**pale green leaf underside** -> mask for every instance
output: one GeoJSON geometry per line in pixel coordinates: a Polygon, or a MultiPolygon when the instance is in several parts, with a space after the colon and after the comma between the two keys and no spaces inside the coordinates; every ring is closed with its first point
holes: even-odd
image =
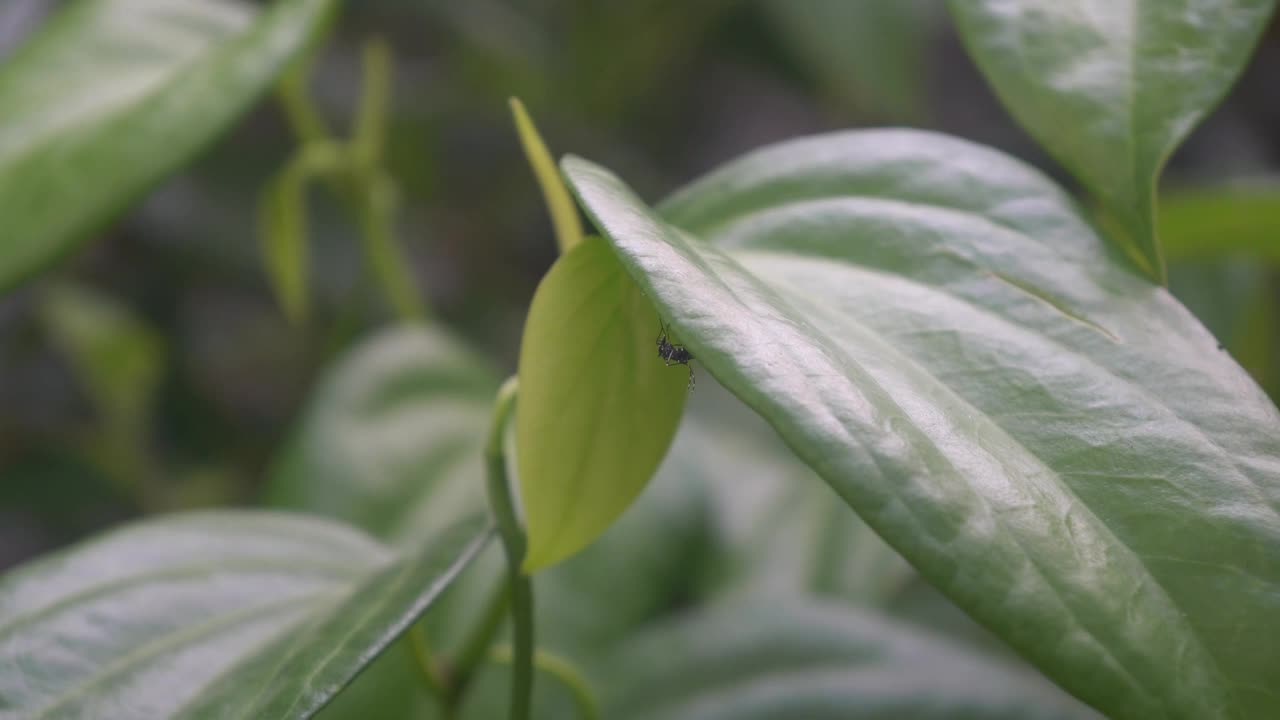
{"type": "Polygon", "coordinates": [[[301,48],[334,5],[333,0],[281,0],[256,14],[250,5],[232,0],[83,0],[60,12],[0,66],[0,209],[0,289],[7,288],[69,250],[160,179],[182,165],[241,114],[268,87],[286,61],[301,48]]]}
{"type": "Polygon", "coordinates": [[[1155,276],[1163,279],[1163,261],[1153,219],[1156,183],[1164,162],[1190,131],[1224,95],[1245,64],[1274,6],[1274,0],[990,0],[951,0],[951,8],[967,48],[1009,110],[1034,137],[1101,199],[1155,276]]]}
{"type": "Polygon", "coordinates": [[[1093,718],[1097,716],[1032,673],[895,622],[877,613],[815,602],[791,600],[715,607],[649,627],[623,646],[603,666],[613,680],[607,689],[605,716],[612,719],[681,720],[855,720],[863,718],[906,718],[936,720],[970,718],[989,720],[1093,718]]]}
{"type": "Polygon", "coordinates": [[[305,718],[324,705],[439,596],[488,538],[478,523],[464,523],[431,539],[421,551],[398,557],[364,535],[340,525],[301,516],[261,512],[207,512],[173,516],[128,527],[16,570],[0,581],[0,718],[19,720],[90,718],[305,718]]]}
{"type": "Polygon", "coordinates": [[[561,256],[541,282],[531,305],[523,336],[519,366],[520,391],[516,411],[517,469],[529,544],[524,566],[527,572],[549,566],[579,551],[606,530],[641,491],[664,457],[679,421],[686,394],[687,372],[684,367],[667,367],[657,351],[658,315],[603,240],[590,236],[561,256]]]}
{"type": "Polygon", "coordinates": [[[645,291],[711,374],[769,421],[793,449],[934,584],[1076,695],[1120,718],[1254,716],[1280,700],[1269,679],[1280,665],[1280,647],[1259,630],[1280,621],[1280,419],[1274,406],[1178,302],[1114,258],[1061,191],[1032,169],[993,151],[942,136],[910,131],[866,131],[797,140],[751,154],[686,189],[663,206],[669,226],[605,170],[571,157],[563,167],[583,203],[645,291]]]}

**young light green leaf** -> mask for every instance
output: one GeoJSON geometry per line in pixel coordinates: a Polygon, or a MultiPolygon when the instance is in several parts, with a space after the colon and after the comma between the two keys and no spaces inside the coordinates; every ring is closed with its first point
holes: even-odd
{"type": "Polygon", "coordinates": [[[557,242],[562,255],[584,240],[577,208],[564,184],[554,160],[522,102],[516,98],[511,98],[509,102],[518,134],[527,159],[542,191],[553,225],[557,242]]]}
{"type": "Polygon", "coordinates": [[[691,186],[663,206],[669,226],[608,172],[577,158],[564,161],[567,178],[625,266],[711,374],[763,417],[882,536],[938,588],[1076,695],[1115,717],[1263,716],[1278,700],[1267,677],[1280,663],[1280,646],[1255,631],[1279,620],[1273,599],[1280,591],[1280,413],[1192,316],[1163,290],[1137,275],[1098,238],[1069,197],[1039,173],[996,152],[943,136],[909,131],[866,131],[802,139],[753,153],[691,186]]]}
{"type": "Polygon", "coordinates": [[[1044,719],[1097,718],[1096,714],[1031,672],[894,621],[877,613],[793,599],[766,603],[728,604],[652,626],[624,645],[597,671],[606,681],[605,716],[612,719],[681,720],[855,720],[866,718],[905,718],[939,720],[970,718],[1044,719]]]}
{"type": "Polygon", "coordinates": [[[592,542],[621,514],[645,486],[666,452],[681,415],[689,380],[684,367],[667,367],[657,353],[658,315],[603,240],[591,236],[562,256],[538,285],[525,326],[519,360],[520,395],[516,411],[517,468],[528,538],[524,569],[529,573],[563,560],[592,542]]]}
{"type": "Polygon", "coordinates": [[[177,4],[164,0],[84,0],[61,11],[0,66],[0,205],[5,226],[0,233],[0,289],[7,288],[71,250],[102,224],[192,157],[237,118],[268,87],[290,57],[300,50],[333,8],[334,0],[283,0],[255,13],[247,4],[217,0],[194,0],[177,4]]]}
{"type": "Polygon", "coordinates": [[[1100,200],[1133,256],[1155,280],[1164,283],[1165,267],[1154,219],[1157,180],[1165,161],[1191,130],[1225,94],[1247,60],[1274,7],[1274,0],[952,0],[950,7],[971,55],[1017,120],[1100,200]]]}
{"type": "Polygon", "coordinates": [[[149,717],[182,718],[248,717],[268,719],[310,717],[342,689],[437,598],[488,539],[478,522],[465,522],[429,540],[421,550],[400,556],[346,526],[301,516],[258,512],[210,512],[176,515],[127,527],[13,571],[0,581],[0,717],[39,720],[43,718],[149,717]]]}

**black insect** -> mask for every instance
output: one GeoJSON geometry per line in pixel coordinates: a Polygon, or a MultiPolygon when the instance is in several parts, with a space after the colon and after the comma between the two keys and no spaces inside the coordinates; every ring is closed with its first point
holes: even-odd
{"type": "Polygon", "coordinates": [[[691,391],[696,386],[692,366],[688,363],[695,358],[683,345],[675,344],[670,341],[666,326],[660,322],[660,330],[656,341],[659,357],[663,359],[666,366],[683,365],[687,367],[689,372],[689,379],[688,386],[691,391]]]}

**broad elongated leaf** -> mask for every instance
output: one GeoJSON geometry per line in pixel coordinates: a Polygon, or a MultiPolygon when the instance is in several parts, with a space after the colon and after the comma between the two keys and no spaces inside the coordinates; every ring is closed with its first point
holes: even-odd
{"type": "Polygon", "coordinates": [[[0,289],[7,288],[67,251],[166,175],[182,165],[241,114],[266,89],[289,58],[299,50],[332,9],[334,0],[281,0],[261,11],[236,0],[81,0],[57,15],[0,66],[0,217],[6,218],[0,234],[0,289]]]}
{"type": "Polygon", "coordinates": [[[277,513],[212,512],[173,516],[128,527],[14,571],[0,581],[0,717],[17,719],[129,717],[200,718],[306,718],[326,703],[421,613],[479,550],[487,536],[478,523],[464,523],[426,543],[424,550],[399,556],[363,534],[330,522],[277,513]]]}
{"type": "Polygon", "coordinates": [[[1025,128],[1100,199],[1150,275],[1163,282],[1164,263],[1154,224],[1156,182],[1164,162],[1190,131],[1224,95],[1245,64],[1274,6],[1274,0],[953,0],[950,4],[966,46],[1006,106],[1025,128]]]}
{"type": "Polygon", "coordinates": [[[654,720],[855,720],[859,718],[1092,718],[1097,716],[1034,674],[891,621],[883,616],[829,605],[794,602],[712,608],[653,628],[635,638],[607,663],[606,717],[654,720]]]}
{"type": "Polygon", "coordinates": [[[381,331],[344,356],[321,380],[298,428],[273,471],[267,491],[267,501],[274,506],[301,509],[350,522],[383,539],[404,547],[416,547],[424,535],[435,531],[460,515],[484,510],[482,446],[497,379],[484,360],[442,331],[420,325],[381,331]]]}
{"type": "MultiPolygon", "coordinates": [[[[482,449],[498,379],[485,361],[439,327],[413,325],[379,331],[340,358],[322,377],[294,433],[272,471],[265,498],[273,506],[306,511],[344,520],[400,547],[411,548],[461,515],[486,512],[482,449]]],[[[500,557],[491,550],[474,563],[426,621],[434,648],[443,651],[460,642],[485,611],[485,599],[502,578],[500,557]]]]}
{"type": "Polygon", "coordinates": [[[609,173],[580,159],[563,163],[570,182],[627,267],[708,372],[771,423],[793,449],[931,582],[1073,693],[1115,717],[1264,717],[1278,701],[1269,679],[1280,665],[1280,647],[1256,630],[1280,622],[1280,412],[1168,292],[1134,273],[1093,232],[1066,195],[1037,172],[999,153],[939,135],[907,131],[866,131],[803,139],[753,153],[689,187],[663,206],[668,225],[609,173]]]}
{"type": "Polygon", "coordinates": [[[693,397],[671,453],[676,469],[684,474],[683,482],[706,484],[711,515],[707,583],[711,596],[819,594],[875,606],[889,604],[914,571],[847,508],[780,440],[771,427],[707,377],[693,397]]]}
{"type": "Polygon", "coordinates": [[[684,368],[666,367],[656,344],[660,323],[655,311],[600,237],[587,238],[564,254],[542,280],[532,302],[523,336],[519,365],[520,393],[516,411],[517,467],[529,543],[524,570],[535,571],[565,559],[597,538],[625,509],[650,479],[666,452],[680,418],[687,392],[684,368]]]}

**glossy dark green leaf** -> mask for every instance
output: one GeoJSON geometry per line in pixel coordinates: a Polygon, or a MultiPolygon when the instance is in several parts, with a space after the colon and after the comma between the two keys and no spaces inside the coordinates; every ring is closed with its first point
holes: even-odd
{"type": "Polygon", "coordinates": [[[234,0],[82,0],[61,11],[0,66],[0,217],[6,218],[0,234],[0,289],[7,288],[67,252],[165,176],[180,167],[236,119],[269,86],[286,62],[300,49],[336,4],[331,0],[280,0],[264,10],[234,0]]]}
{"type": "Polygon", "coordinates": [[[855,720],[859,718],[1009,718],[1093,718],[1098,716],[1036,675],[870,613],[835,606],[795,602],[716,607],[653,627],[628,643],[606,665],[602,675],[609,677],[605,716],[612,719],[641,718],[648,720],[855,720]]]}
{"type": "Polygon", "coordinates": [[[334,523],[294,515],[260,512],[211,512],[172,516],[127,527],[11,572],[0,581],[0,717],[28,720],[43,718],[306,718],[321,708],[439,596],[488,538],[478,523],[466,522],[426,542],[423,550],[399,556],[363,534],[334,523]]]}
{"type": "Polygon", "coordinates": [[[567,251],[546,274],[534,295],[524,330],[519,363],[520,392],[516,410],[516,464],[528,540],[524,569],[529,572],[553,565],[585,547],[609,527],[646,485],[667,451],[681,415],[689,381],[684,367],[667,367],[657,351],[658,315],[603,240],[591,236],[567,251]]]}
{"type": "Polygon", "coordinates": [[[1124,241],[1151,276],[1164,281],[1164,262],[1154,223],[1156,183],[1165,161],[1191,130],[1224,95],[1245,64],[1275,5],[1272,0],[952,0],[950,6],[969,51],[1010,111],[1033,136],[1103,202],[1124,241]]]}
{"type": "Polygon", "coordinates": [[[937,587],[1074,694],[1116,717],[1261,716],[1278,701],[1269,679],[1280,664],[1280,646],[1255,630],[1280,621],[1280,412],[1188,312],[1164,291],[1131,270],[1097,237],[1066,195],[1036,171],[994,151],[938,135],[909,131],[865,131],[802,139],[752,153],[692,185],[662,206],[669,226],[606,170],[571,157],[563,166],[581,201],[617,249],[620,259],[709,373],[760,414],[864,519],[937,587]]]}
{"type": "Polygon", "coordinates": [[[790,452],[770,426],[708,377],[694,394],[672,451],[668,470],[681,473],[683,483],[705,485],[711,518],[706,532],[709,547],[702,590],[717,598],[727,596],[817,594],[873,606],[888,604],[915,572],[844,505],[816,475],[790,452]]]}

